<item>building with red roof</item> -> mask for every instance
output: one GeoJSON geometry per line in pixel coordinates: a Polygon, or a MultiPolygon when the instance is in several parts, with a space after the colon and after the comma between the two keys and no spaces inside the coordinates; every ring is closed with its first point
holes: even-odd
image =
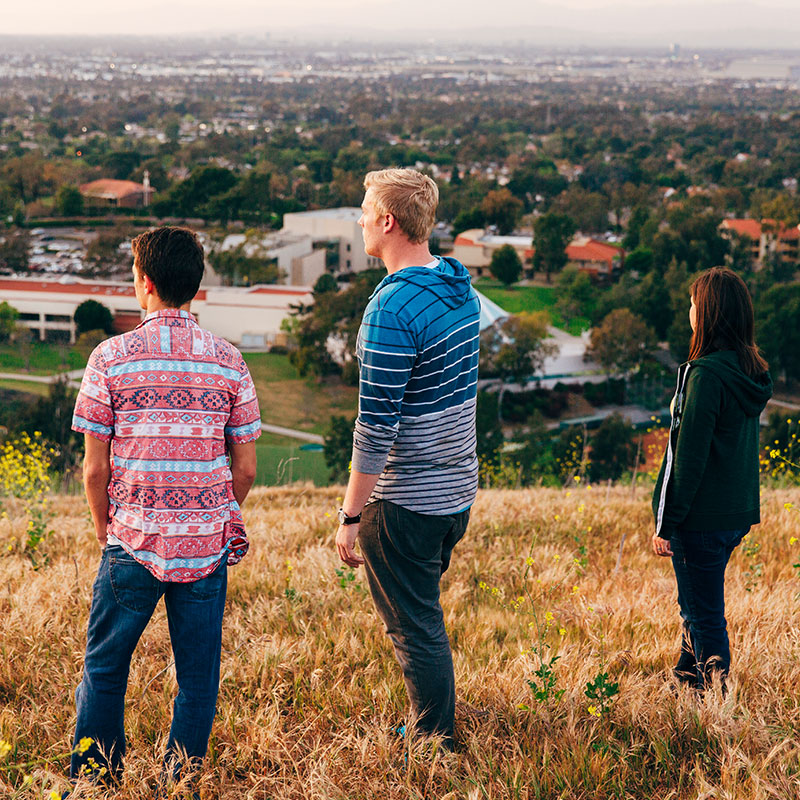
{"type": "Polygon", "coordinates": [[[784,262],[796,266],[800,266],[800,226],[789,226],[771,219],[758,220],[747,218],[741,219],[725,219],[719,226],[721,235],[730,240],[736,238],[743,240],[749,244],[752,265],[757,270],[763,268],[769,257],[778,254],[784,262]]]}
{"type": "Polygon", "coordinates": [[[131,208],[145,207],[149,205],[153,192],[149,182],[149,174],[145,172],[143,183],[126,180],[108,179],[101,179],[80,185],[79,190],[86,204],[90,206],[107,206],[131,208]]]}

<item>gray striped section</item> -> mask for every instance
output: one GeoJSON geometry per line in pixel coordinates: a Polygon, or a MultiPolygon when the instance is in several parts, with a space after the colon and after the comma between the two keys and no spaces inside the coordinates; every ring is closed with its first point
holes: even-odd
{"type": "Polygon", "coordinates": [[[475,498],[478,482],[475,424],[476,399],[472,398],[462,405],[422,417],[402,417],[397,435],[380,478],[370,500],[384,499],[419,513],[441,515],[459,512],[472,504],[475,498]]]}

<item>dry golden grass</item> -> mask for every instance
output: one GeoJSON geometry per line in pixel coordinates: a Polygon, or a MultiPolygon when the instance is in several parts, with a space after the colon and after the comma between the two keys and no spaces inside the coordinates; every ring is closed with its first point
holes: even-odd
{"type": "MultiPolygon", "coordinates": [[[[604,487],[481,492],[466,536],[443,583],[443,603],[453,644],[460,700],[489,711],[486,719],[457,714],[458,752],[446,755],[420,742],[398,739],[391,731],[405,716],[405,692],[391,650],[365,589],[363,574],[342,588],[333,549],[335,490],[296,487],[254,491],[245,508],[252,541],[251,554],[230,572],[220,698],[206,767],[200,782],[202,798],[392,798],[664,798],[800,798],[800,704],[800,608],[796,568],[800,515],[783,504],[797,500],[796,491],[764,490],[762,524],[752,532],[762,549],[753,556],[737,550],[728,572],[728,618],[735,658],[728,697],[714,690],[702,701],[673,691],[668,675],[677,652],[679,627],[671,566],[649,554],[650,516],[646,491],[604,487]],[[531,675],[531,609],[525,602],[516,612],[508,602],[520,595],[529,555],[528,588],[556,622],[548,634],[563,695],[558,702],[536,703],[526,682],[531,675]],[[607,718],[591,717],[583,688],[598,673],[601,629],[609,671],[621,689],[607,718]],[[572,560],[582,543],[588,563],[581,571],[572,560]],[[615,569],[622,535],[626,537],[619,570],[615,569]]],[[[50,790],[68,788],[64,774],[74,716],[73,691],[79,679],[91,588],[99,556],[82,498],[56,498],[57,531],[43,546],[51,561],[38,572],[18,553],[0,559],[0,737],[15,747],[0,764],[0,797],[48,797],[50,790]]],[[[133,661],[127,704],[128,755],[124,782],[109,798],[149,798],[169,724],[174,681],[163,605],[144,635],[133,661]]],[[[0,542],[25,526],[18,507],[9,507],[10,519],[0,523],[0,542]]],[[[72,798],[104,797],[98,789],[81,785],[72,798]]]]}

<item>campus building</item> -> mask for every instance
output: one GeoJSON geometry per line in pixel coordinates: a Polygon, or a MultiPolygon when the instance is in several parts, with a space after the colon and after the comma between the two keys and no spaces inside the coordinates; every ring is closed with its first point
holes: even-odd
{"type": "MultiPolygon", "coordinates": [[[[86,300],[93,299],[108,307],[111,312],[115,331],[122,332],[133,328],[145,317],[137,302],[132,283],[86,280],[70,276],[63,276],[57,279],[9,277],[0,277],[0,301],[6,301],[20,313],[19,322],[35,331],[41,340],[61,340],[74,342],[76,337],[74,314],[77,307],[86,300]]],[[[285,343],[285,335],[281,330],[281,324],[295,305],[313,303],[311,290],[304,286],[257,285],[250,287],[202,287],[192,303],[191,310],[203,327],[243,348],[264,349],[285,343]]]]}
{"type": "Polygon", "coordinates": [[[313,238],[309,235],[290,232],[285,229],[279,232],[273,232],[251,236],[243,234],[229,234],[223,241],[220,247],[221,251],[234,250],[240,246],[246,256],[254,256],[273,261],[284,276],[280,282],[295,286],[312,286],[326,270],[326,248],[316,247],[313,238]]]}
{"type": "Polygon", "coordinates": [[[311,237],[315,245],[324,244],[329,251],[328,270],[333,273],[351,273],[360,272],[370,268],[382,268],[382,260],[365,254],[362,232],[358,222],[362,212],[360,208],[354,206],[284,214],[282,233],[303,234],[311,237]]]}

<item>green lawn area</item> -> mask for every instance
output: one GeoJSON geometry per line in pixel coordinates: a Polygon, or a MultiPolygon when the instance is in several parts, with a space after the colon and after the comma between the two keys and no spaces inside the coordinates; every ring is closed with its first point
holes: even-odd
{"type": "MultiPolygon", "coordinates": [[[[35,341],[30,344],[30,374],[45,375],[82,368],[86,362],[84,357],[76,350],[65,345],[60,346],[56,344],[35,341]]],[[[0,346],[0,372],[26,372],[26,359],[18,345],[5,343],[0,346]]]]}
{"type": "Polygon", "coordinates": [[[350,418],[355,417],[357,410],[358,392],[357,387],[346,386],[337,381],[319,382],[312,378],[302,378],[290,362],[287,355],[268,353],[245,353],[244,356],[252,375],[258,395],[263,422],[323,435],[327,432],[332,415],[341,415],[350,418]]]}
{"type": "Polygon", "coordinates": [[[29,382],[24,380],[14,380],[0,379],[0,389],[6,389],[21,393],[29,394],[43,397],[48,395],[49,391],[49,384],[34,382],[29,382]]]}
{"type": "Polygon", "coordinates": [[[329,470],[325,462],[324,455],[321,451],[310,451],[302,449],[303,443],[298,440],[288,440],[291,444],[272,444],[265,433],[257,443],[257,469],[256,484],[269,486],[286,484],[295,481],[311,481],[318,486],[326,486],[328,482],[329,470]]]}
{"type": "Polygon", "coordinates": [[[549,314],[552,325],[574,335],[579,335],[590,327],[590,320],[583,318],[574,318],[566,325],[561,316],[555,309],[556,300],[554,287],[515,285],[509,287],[496,280],[481,279],[474,284],[476,289],[506,311],[512,313],[544,311],[549,314]]]}

